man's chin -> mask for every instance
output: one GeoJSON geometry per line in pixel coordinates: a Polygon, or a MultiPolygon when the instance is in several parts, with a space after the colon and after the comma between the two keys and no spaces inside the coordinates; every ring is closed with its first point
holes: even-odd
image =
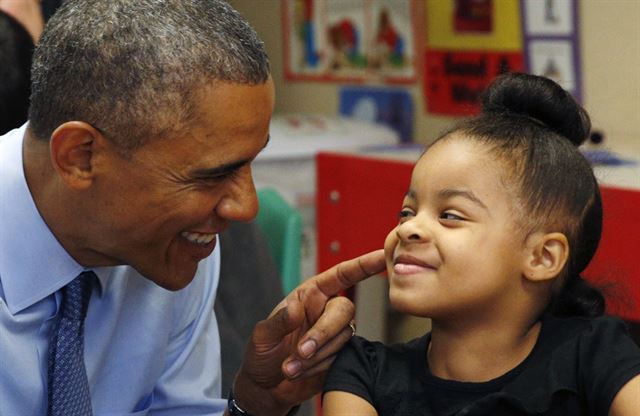
{"type": "Polygon", "coordinates": [[[172,291],[177,291],[183,289],[190,284],[193,279],[193,275],[190,279],[172,279],[168,281],[160,282],[156,282],[159,286],[167,290],[172,291]]]}
{"type": "Polygon", "coordinates": [[[170,272],[166,271],[145,273],[139,270],[140,274],[157,285],[169,291],[177,291],[182,289],[189,285],[194,278],[197,270],[197,263],[195,267],[178,271],[170,272]]]}

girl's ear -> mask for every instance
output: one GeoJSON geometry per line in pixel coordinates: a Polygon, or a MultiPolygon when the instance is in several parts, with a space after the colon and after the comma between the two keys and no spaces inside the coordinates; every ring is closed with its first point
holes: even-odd
{"type": "Polygon", "coordinates": [[[525,262],[523,273],[526,279],[533,282],[549,281],[559,276],[564,267],[567,262],[569,254],[569,243],[564,233],[554,232],[552,233],[535,233],[529,236],[527,240],[527,256],[525,262]]]}

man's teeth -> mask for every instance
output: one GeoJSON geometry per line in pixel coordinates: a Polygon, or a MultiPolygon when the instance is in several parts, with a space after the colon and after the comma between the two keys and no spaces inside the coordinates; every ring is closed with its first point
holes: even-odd
{"type": "Polygon", "coordinates": [[[209,243],[215,238],[215,234],[204,234],[184,231],[180,235],[185,238],[189,241],[193,243],[198,244],[205,245],[209,243]]]}

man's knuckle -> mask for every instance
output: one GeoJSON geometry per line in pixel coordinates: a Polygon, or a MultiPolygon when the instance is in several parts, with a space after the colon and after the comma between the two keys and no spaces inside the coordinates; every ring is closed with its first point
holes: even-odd
{"type": "Polygon", "coordinates": [[[329,338],[330,335],[327,328],[323,326],[320,327],[316,329],[317,333],[319,339],[324,339],[322,340],[329,338]]]}
{"type": "Polygon", "coordinates": [[[355,306],[351,300],[344,296],[336,296],[332,298],[327,302],[327,307],[330,308],[340,314],[352,314],[355,310],[355,306]]]}
{"type": "Polygon", "coordinates": [[[355,306],[352,301],[345,297],[340,297],[340,299],[339,304],[342,311],[347,314],[353,314],[355,311],[355,306]]]}
{"type": "Polygon", "coordinates": [[[336,276],[338,280],[343,286],[347,287],[351,286],[351,280],[348,275],[345,269],[346,265],[347,262],[343,262],[337,265],[336,276]]]}

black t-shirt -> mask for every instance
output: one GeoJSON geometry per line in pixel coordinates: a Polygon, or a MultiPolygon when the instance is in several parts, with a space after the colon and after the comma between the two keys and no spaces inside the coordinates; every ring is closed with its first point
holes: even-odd
{"type": "Polygon", "coordinates": [[[429,370],[426,355],[430,334],[406,343],[387,346],[378,342],[371,342],[355,336],[338,356],[330,371],[324,388],[325,392],[335,390],[350,392],[364,398],[376,408],[380,416],[399,415],[477,416],[560,415],[607,415],[612,401],[619,390],[631,379],[640,373],[640,350],[629,337],[624,322],[612,317],[588,318],[560,318],[544,317],[538,340],[529,356],[514,369],[493,380],[477,383],[446,380],[433,376],[429,370]]]}

